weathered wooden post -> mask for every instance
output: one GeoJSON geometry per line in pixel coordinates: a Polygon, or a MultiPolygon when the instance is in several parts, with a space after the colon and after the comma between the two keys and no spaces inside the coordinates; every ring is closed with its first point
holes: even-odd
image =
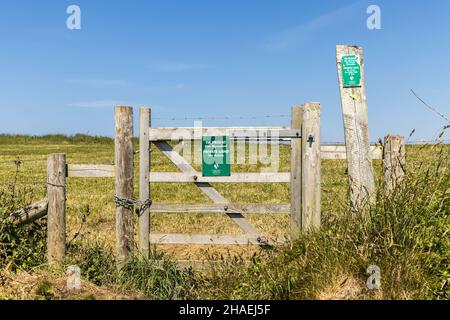
{"type": "Polygon", "coordinates": [[[302,229],[303,233],[319,229],[321,222],[321,160],[320,137],[320,103],[312,103],[304,103],[301,108],[302,116],[302,141],[301,145],[302,169],[301,178],[302,182],[301,190],[302,196],[301,201],[302,208],[301,219],[302,229]]]}
{"type": "Polygon", "coordinates": [[[133,132],[133,109],[130,107],[119,106],[115,108],[115,178],[116,206],[116,257],[119,267],[130,257],[133,247],[133,205],[129,203],[133,198],[133,146],[132,142],[133,132]]]}
{"type": "MultiPolygon", "coordinates": [[[[302,231],[302,138],[291,138],[291,167],[290,171],[291,177],[291,212],[290,216],[291,238],[293,240],[297,239],[300,235],[302,231]]],[[[293,106],[291,110],[291,129],[297,129],[301,130],[302,122],[302,111],[300,106],[293,106]]]]}
{"type": "MultiPolygon", "coordinates": [[[[140,157],[139,176],[139,192],[140,200],[142,203],[150,199],[150,183],[149,179],[150,165],[150,152],[149,129],[151,125],[151,108],[142,107],[140,110],[139,125],[140,129],[139,152],[140,157]]],[[[147,209],[140,213],[139,220],[139,248],[141,256],[145,258],[149,258],[149,244],[150,222],[150,210],[147,209]]]]}
{"type": "Polygon", "coordinates": [[[384,177],[386,185],[386,190],[388,193],[392,191],[405,175],[406,165],[405,146],[404,137],[399,135],[389,135],[384,138],[383,157],[383,165],[384,177]]]}
{"type": "Polygon", "coordinates": [[[66,165],[66,158],[65,154],[52,154],[48,156],[47,169],[47,173],[48,177],[47,184],[48,210],[47,231],[47,253],[48,263],[52,265],[62,263],[65,257],[66,241],[66,165]]]}
{"type": "Polygon", "coordinates": [[[364,75],[364,62],[361,47],[338,45],[336,51],[338,75],[343,115],[349,180],[350,192],[350,202],[352,210],[357,211],[362,208],[366,200],[372,200],[375,189],[369,138],[367,105],[364,75]]]}

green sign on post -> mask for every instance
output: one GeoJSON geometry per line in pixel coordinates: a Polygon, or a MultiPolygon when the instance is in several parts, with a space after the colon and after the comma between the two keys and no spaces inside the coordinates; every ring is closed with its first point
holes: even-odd
{"type": "Polygon", "coordinates": [[[346,55],[342,57],[341,62],[342,70],[343,86],[344,88],[359,87],[361,86],[361,74],[360,57],[357,55],[346,55]]]}
{"type": "Polygon", "coordinates": [[[230,161],[230,140],[228,136],[202,136],[202,172],[203,176],[231,176],[230,161]]]}

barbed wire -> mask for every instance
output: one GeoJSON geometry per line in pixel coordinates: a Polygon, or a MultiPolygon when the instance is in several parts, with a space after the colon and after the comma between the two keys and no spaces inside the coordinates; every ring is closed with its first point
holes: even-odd
{"type": "MultiPolygon", "coordinates": [[[[446,144],[450,143],[450,139],[446,140],[424,140],[406,141],[405,143],[406,145],[415,144],[431,144],[442,143],[446,144]]],[[[325,141],[320,143],[322,144],[320,145],[345,145],[345,142],[341,141],[335,142],[337,141],[325,141]]],[[[380,144],[379,141],[374,141],[369,143],[371,144],[369,145],[376,145],[380,144]]]]}
{"type": "Polygon", "coordinates": [[[431,106],[422,99],[415,93],[413,89],[410,89],[410,90],[415,97],[420,101],[428,108],[434,112],[436,114],[447,121],[449,124],[450,122],[450,121],[444,114],[440,112],[435,108],[431,106]]]}
{"type": "Polygon", "coordinates": [[[20,158],[20,156],[11,156],[11,158],[10,160],[0,160],[0,163],[11,163],[15,164],[32,163],[43,162],[43,163],[47,161],[47,159],[24,159],[20,158]],[[12,157],[14,157],[14,159],[12,159],[12,157]]]}

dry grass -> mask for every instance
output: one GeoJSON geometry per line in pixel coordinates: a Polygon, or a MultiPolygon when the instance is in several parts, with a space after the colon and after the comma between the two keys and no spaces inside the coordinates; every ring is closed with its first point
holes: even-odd
{"type": "MultiPolygon", "coordinates": [[[[82,292],[66,291],[64,274],[42,269],[16,274],[2,270],[0,297],[30,299],[116,299],[141,297],[132,290],[137,290],[147,298],[176,299],[379,299],[444,298],[449,294],[448,258],[449,244],[447,235],[450,227],[448,214],[450,145],[438,146],[407,146],[407,178],[404,186],[391,197],[382,192],[383,184],[378,185],[377,203],[370,210],[370,220],[349,214],[346,167],[345,161],[322,161],[322,215],[323,227],[320,233],[305,236],[290,247],[282,247],[266,251],[254,246],[214,246],[162,245],[157,247],[157,255],[162,252],[170,254],[163,267],[148,262],[135,261],[129,265],[125,276],[116,274],[114,264],[114,205],[112,199],[114,191],[114,179],[69,178],[67,191],[68,205],[68,240],[77,239],[70,247],[69,262],[82,267],[84,277],[101,287],[85,281],[82,292]],[[169,257],[180,259],[221,259],[221,263],[207,275],[195,275],[173,263],[169,257]],[[382,289],[376,292],[367,290],[365,284],[367,266],[374,263],[383,270],[382,289]]],[[[113,141],[106,139],[28,138],[0,137],[0,190],[16,188],[27,191],[27,200],[17,199],[18,208],[25,201],[38,200],[45,196],[46,170],[46,158],[49,153],[65,152],[69,163],[113,164],[113,141]]],[[[152,214],[152,232],[237,234],[242,232],[222,214],[152,214]]],[[[245,203],[289,203],[289,184],[216,184],[216,188],[231,201],[245,203]]],[[[155,202],[178,203],[210,202],[193,184],[152,184],[152,197],[155,202]]],[[[248,214],[247,218],[258,228],[270,236],[279,237],[288,234],[288,215],[270,214],[248,214]]],[[[154,151],[152,161],[153,171],[178,171],[159,151],[154,151]]],[[[280,171],[289,171],[289,146],[283,145],[280,150],[282,161],[280,171]]],[[[234,172],[258,172],[260,165],[233,165],[234,172]]],[[[373,161],[377,180],[381,180],[381,162],[373,161]]],[[[34,266],[43,262],[36,261],[29,264],[34,266]]],[[[27,260],[27,251],[21,255],[27,260]]],[[[8,208],[15,207],[10,202],[8,208]]]]}
{"type": "Polygon", "coordinates": [[[0,274],[0,299],[33,300],[126,300],[143,299],[144,297],[141,293],[125,290],[117,286],[97,286],[89,282],[82,279],[80,289],[68,289],[67,282],[67,276],[60,272],[47,269],[33,271],[30,273],[25,271],[13,272],[8,272],[2,271],[0,274]]]}
{"type": "MultiPolygon", "coordinates": [[[[35,139],[31,138],[2,137],[0,145],[0,185],[6,185],[12,182],[13,173],[16,169],[15,160],[21,160],[17,186],[33,189],[35,201],[45,197],[46,167],[46,156],[51,153],[65,153],[69,164],[114,164],[114,148],[113,141],[108,139],[97,140],[87,138],[78,141],[57,137],[55,142],[51,137],[35,139]]],[[[67,183],[68,233],[69,241],[78,231],[86,218],[85,226],[82,231],[85,237],[114,244],[114,217],[115,207],[112,199],[114,192],[114,179],[106,178],[85,179],[81,178],[69,178],[67,183]]],[[[151,230],[155,233],[200,233],[239,234],[243,232],[225,215],[210,214],[151,214],[151,230]]],[[[327,160],[322,163],[322,201],[323,215],[325,219],[332,218],[339,212],[345,211],[347,204],[347,181],[345,161],[327,160]]],[[[247,183],[243,184],[225,184],[214,184],[215,188],[229,200],[236,203],[289,203],[289,183],[272,184],[247,183]]],[[[210,203],[211,201],[192,184],[152,183],[151,188],[153,201],[159,203],[210,203]]],[[[271,214],[264,215],[256,214],[246,214],[247,218],[258,228],[270,237],[284,237],[289,231],[289,215],[271,214]]],[[[231,249],[226,246],[179,246],[167,245],[160,247],[181,259],[202,258],[206,249],[226,253],[231,249]]],[[[152,162],[152,170],[165,172],[179,171],[159,150],[153,147],[152,162]]],[[[280,145],[280,172],[289,172],[289,145],[280,145]]],[[[417,146],[410,146],[408,150],[408,164],[423,159],[427,154],[426,150],[419,151],[417,146]]],[[[233,165],[233,172],[257,172],[261,169],[262,163],[255,165],[233,165]]],[[[258,248],[234,248],[230,250],[237,253],[252,254],[258,248]]],[[[138,193],[138,156],[135,155],[135,197],[138,193]]],[[[374,166],[379,175],[381,168],[380,161],[375,161],[374,166]]],[[[199,170],[199,165],[193,165],[199,170]]]]}
{"type": "Polygon", "coordinates": [[[337,277],[333,277],[330,281],[330,285],[318,292],[316,296],[318,300],[355,300],[359,298],[362,294],[362,292],[366,290],[364,282],[358,279],[351,275],[340,275],[337,277]]]}

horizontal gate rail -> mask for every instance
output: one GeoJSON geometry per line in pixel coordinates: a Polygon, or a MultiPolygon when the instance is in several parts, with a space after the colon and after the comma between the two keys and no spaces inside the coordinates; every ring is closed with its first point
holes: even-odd
{"type": "MultiPolygon", "coordinates": [[[[194,234],[195,235],[183,234],[154,234],[150,233],[150,244],[194,244],[205,245],[209,244],[214,245],[260,245],[265,244],[265,240],[261,239],[258,235],[218,235],[214,234],[210,235],[194,234]]],[[[276,243],[282,243],[285,241],[277,240],[276,243]]]]}
{"type": "Polygon", "coordinates": [[[149,141],[160,141],[177,140],[181,139],[186,140],[198,140],[202,139],[202,136],[228,136],[232,139],[262,139],[275,140],[284,139],[301,138],[301,130],[295,130],[285,127],[210,127],[212,128],[204,127],[195,128],[189,127],[184,128],[149,128],[149,141]]]}
{"type": "Polygon", "coordinates": [[[204,177],[199,173],[192,174],[190,173],[168,172],[151,172],[149,177],[151,182],[178,183],[192,183],[197,182],[201,183],[205,182],[214,183],[283,183],[290,182],[290,173],[232,173],[231,176],[204,177]]]}
{"type": "MultiPolygon", "coordinates": [[[[115,172],[114,165],[77,164],[68,164],[68,177],[93,178],[98,178],[107,177],[111,178],[115,176],[115,172]]],[[[208,180],[208,182],[244,182],[246,181],[240,181],[246,177],[250,179],[246,182],[289,182],[289,180],[285,181],[287,173],[235,173],[230,177],[224,177],[226,181],[220,181],[208,180]],[[260,175],[264,177],[260,179],[255,176],[260,175]],[[238,181],[227,181],[231,179],[235,179],[238,181]]],[[[322,160],[347,160],[346,147],[342,145],[323,145],[321,148],[321,156],[322,160]]],[[[374,160],[382,160],[382,147],[374,145],[370,147],[371,157],[374,160]]],[[[151,178],[152,182],[172,182],[170,181],[156,181],[160,179],[166,179],[165,175],[168,173],[162,172],[158,173],[154,172],[151,178]]],[[[182,180],[173,182],[196,182],[191,180],[183,175],[176,178],[182,180]]],[[[204,182],[207,177],[201,177],[201,173],[189,175],[193,177],[197,175],[198,179],[197,182],[204,182]]]]}
{"type": "MultiPolygon", "coordinates": [[[[347,150],[345,145],[322,145],[320,149],[321,151],[321,159],[324,160],[346,160],[347,158],[347,150]]],[[[372,145],[374,146],[370,146],[370,155],[373,160],[382,160],[382,147],[380,146],[372,145]]]]}
{"type": "Polygon", "coordinates": [[[115,177],[115,165],[96,165],[86,164],[88,165],[82,164],[69,164],[67,172],[68,172],[68,177],[92,178],[109,177],[115,177]]]}
{"type": "Polygon", "coordinates": [[[286,214],[290,213],[290,204],[219,204],[204,204],[164,203],[154,203],[151,207],[151,212],[160,213],[218,213],[235,212],[248,213],[271,214],[286,214]]]}

